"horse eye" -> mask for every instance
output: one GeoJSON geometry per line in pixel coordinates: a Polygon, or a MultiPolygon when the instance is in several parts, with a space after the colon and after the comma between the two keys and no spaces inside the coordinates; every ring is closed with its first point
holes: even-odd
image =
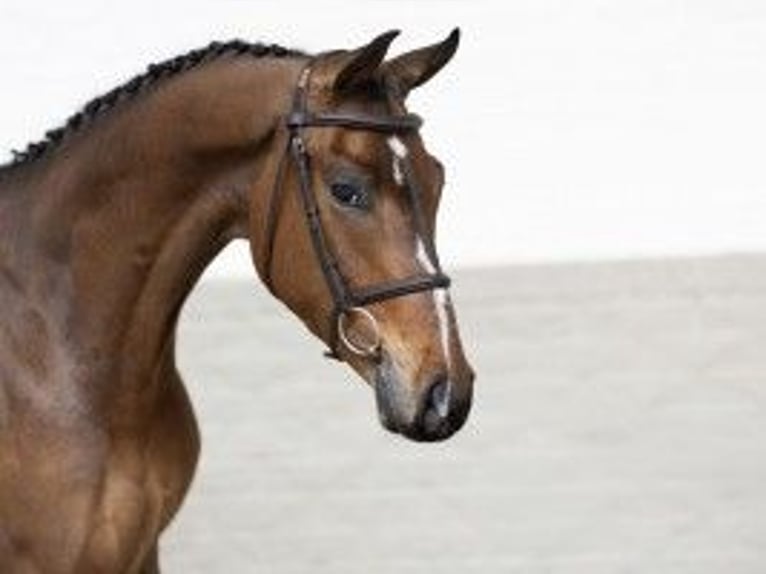
{"type": "Polygon", "coordinates": [[[331,185],[330,189],[333,196],[338,202],[346,206],[361,208],[367,206],[367,196],[363,188],[356,184],[348,182],[336,182],[331,185]]]}

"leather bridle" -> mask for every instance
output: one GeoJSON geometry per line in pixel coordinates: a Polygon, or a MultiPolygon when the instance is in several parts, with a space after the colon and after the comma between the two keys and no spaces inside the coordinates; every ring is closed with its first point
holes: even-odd
{"type": "Polygon", "coordinates": [[[299,195],[314,250],[333,301],[333,307],[329,321],[329,350],[325,353],[329,358],[340,359],[339,346],[341,342],[352,352],[375,360],[380,357],[381,341],[376,319],[365,307],[371,304],[430,290],[450,287],[450,278],[442,272],[434,246],[427,231],[421,195],[410,161],[407,157],[397,157],[412,210],[416,233],[423,243],[424,251],[434,272],[385,281],[353,290],[341,271],[337,260],[329,248],[316,198],[311,185],[310,156],[307,150],[303,134],[306,128],[337,127],[354,130],[363,130],[393,135],[417,132],[422,124],[421,118],[413,114],[405,114],[380,116],[370,114],[335,112],[313,112],[308,109],[308,91],[312,65],[310,61],[302,72],[293,94],[292,110],[286,118],[287,146],[280,160],[269,203],[266,222],[263,260],[263,282],[274,293],[271,274],[275,239],[284,184],[290,157],[296,167],[299,181],[299,195]],[[362,347],[352,342],[346,332],[346,321],[355,314],[369,322],[375,331],[375,343],[362,347]]]}

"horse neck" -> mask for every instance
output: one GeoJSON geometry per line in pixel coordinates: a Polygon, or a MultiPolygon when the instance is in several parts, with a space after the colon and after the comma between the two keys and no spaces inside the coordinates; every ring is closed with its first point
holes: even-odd
{"type": "Polygon", "coordinates": [[[274,129],[289,103],[290,90],[303,64],[295,59],[265,59],[261,62],[242,58],[213,64],[168,81],[143,99],[119,111],[88,133],[78,134],[67,149],[60,150],[34,179],[27,219],[34,255],[27,258],[37,275],[37,298],[54,313],[59,312],[64,335],[76,346],[80,364],[113,356],[108,367],[127,384],[155,373],[158,360],[172,359],[172,343],[180,307],[206,266],[229,241],[246,235],[250,188],[273,163],[274,129]]]}

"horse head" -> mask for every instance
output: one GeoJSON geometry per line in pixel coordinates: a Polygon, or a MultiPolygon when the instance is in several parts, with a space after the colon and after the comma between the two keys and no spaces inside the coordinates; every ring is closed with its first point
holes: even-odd
{"type": "MultiPolygon", "coordinates": [[[[407,94],[433,77],[454,56],[460,37],[456,29],[443,42],[384,60],[396,32],[385,33],[359,49],[324,53],[307,62],[286,102],[284,119],[277,131],[267,215],[252,213],[250,235],[254,262],[267,285],[330,349],[331,355],[348,363],[374,388],[380,419],[386,428],[415,440],[430,441],[448,438],[463,425],[470,408],[474,375],[465,357],[458,332],[456,317],[448,292],[449,280],[441,269],[435,247],[436,218],[444,180],[444,167],[428,152],[418,130],[420,119],[406,111],[407,94]]],[[[253,202],[251,209],[263,211],[263,202],[253,202]]]]}

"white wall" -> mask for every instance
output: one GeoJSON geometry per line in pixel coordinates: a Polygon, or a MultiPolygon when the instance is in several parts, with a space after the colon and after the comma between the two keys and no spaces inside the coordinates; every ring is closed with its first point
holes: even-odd
{"type": "MultiPolygon", "coordinates": [[[[406,32],[396,46],[401,49],[435,41],[458,23],[464,30],[464,42],[456,60],[442,75],[413,98],[413,108],[427,118],[426,139],[448,167],[449,183],[440,222],[440,251],[449,265],[675,254],[693,254],[766,249],[766,3],[759,0],[682,1],[420,0],[360,0],[341,2],[242,1],[105,3],[80,0],[57,3],[4,3],[0,8],[0,55],[3,77],[0,99],[0,149],[4,154],[55,126],[88,99],[115,86],[148,63],[218,39],[237,36],[316,50],[360,44],[379,32],[396,26],[406,32]]],[[[230,251],[215,268],[215,273],[250,273],[245,249],[230,251]]]]}

